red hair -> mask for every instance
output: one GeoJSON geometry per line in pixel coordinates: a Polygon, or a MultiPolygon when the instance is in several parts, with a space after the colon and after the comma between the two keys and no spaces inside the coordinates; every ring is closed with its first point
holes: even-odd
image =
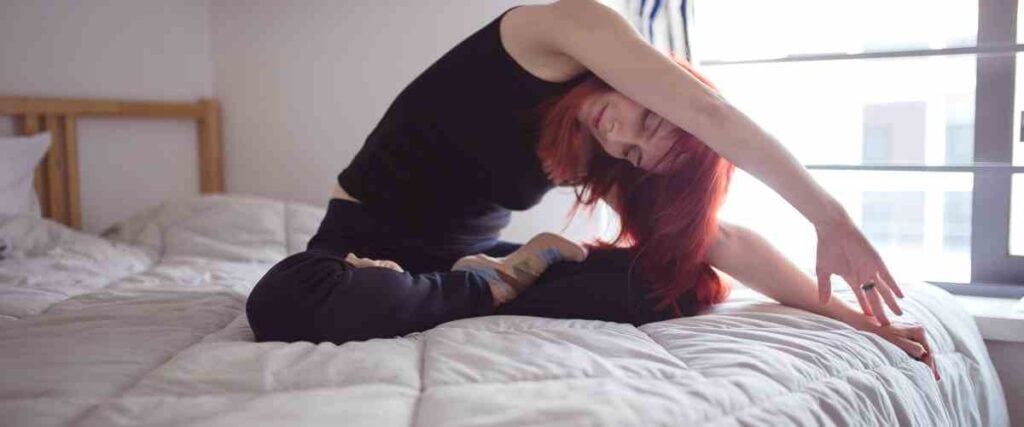
{"type": "MultiPolygon", "coordinates": [[[[576,185],[576,200],[571,215],[582,206],[592,209],[597,200],[605,200],[620,216],[620,232],[612,242],[597,240],[590,248],[629,248],[645,284],[653,291],[652,297],[659,299],[657,308],[676,316],[693,314],[725,299],[730,289],[707,263],[707,254],[717,231],[717,213],[725,197],[734,166],[684,129],[662,161],[671,162],[670,172],[655,174],[635,167],[623,160],[608,156],[575,118],[584,99],[613,89],[595,76],[579,85],[564,95],[550,100],[540,106],[541,122],[537,153],[547,174],[553,181],[576,185]]],[[[681,68],[715,91],[715,86],[683,59],[673,58],[681,68]]]]}

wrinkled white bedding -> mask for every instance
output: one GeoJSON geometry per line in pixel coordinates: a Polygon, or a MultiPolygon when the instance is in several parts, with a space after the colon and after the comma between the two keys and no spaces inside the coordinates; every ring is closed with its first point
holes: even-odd
{"type": "Polygon", "coordinates": [[[500,316],[460,320],[411,336],[345,344],[254,343],[244,315],[245,294],[273,262],[303,248],[324,212],[315,208],[251,198],[211,197],[156,208],[125,222],[104,239],[69,230],[50,222],[28,217],[0,217],[0,235],[14,248],[0,264],[0,425],[164,425],[319,424],[376,426],[515,425],[1007,425],[1006,407],[1000,385],[972,319],[944,291],[922,284],[907,284],[904,310],[927,326],[943,380],[936,384],[926,367],[877,337],[855,331],[836,321],[774,304],[741,289],[707,315],[635,327],[607,322],[500,316]]]}

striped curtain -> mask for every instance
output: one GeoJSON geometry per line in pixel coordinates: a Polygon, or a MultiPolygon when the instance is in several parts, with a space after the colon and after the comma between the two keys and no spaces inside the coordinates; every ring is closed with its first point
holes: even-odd
{"type": "Polygon", "coordinates": [[[694,64],[694,53],[692,48],[693,24],[693,0],[624,0],[619,3],[620,10],[634,25],[653,46],[666,53],[671,52],[694,64]]]}

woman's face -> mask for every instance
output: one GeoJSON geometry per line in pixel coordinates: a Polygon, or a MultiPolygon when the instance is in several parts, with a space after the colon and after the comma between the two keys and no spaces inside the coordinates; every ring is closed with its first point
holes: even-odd
{"type": "Polygon", "coordinates": [[[617,91],[609,91],[594,95],[584,100],[577,115],[577,119],[609,156],[625,160],[636,167],[657,173],[666,171],[670,166],[666,163],[656,164],[666,154],[682,132],[678,127],[617,91]]]}

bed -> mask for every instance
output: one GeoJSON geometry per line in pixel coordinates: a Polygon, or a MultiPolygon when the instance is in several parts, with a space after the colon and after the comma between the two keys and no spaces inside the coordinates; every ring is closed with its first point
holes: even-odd
{"type": "MultiPolygon", "coordinates": [[[[58,167],[49,182],[37,187],[43,200],[54,200],[44,216],[0,214],[0,235],[8,246],[0,263],[0,421],[3,425],[285,425],[320,424],[381,426],[656,425],[847,425],[1008,426],[1007,408],[997,376],[972,318],[944,290],[922,283],[906,283],[905,314],[926,324],[943,380],[935,383],[928,369],[883,340],[827,318],[775,304],[740,286],[725,303],[700,316],[634,326],[607,322],[503,316],[464,319],[407,336],[336,345],[328,343],[255,343],[244,314],[245,297],[255,282],[275,261],[302,249],[324,213],[322,208],[253,197],[220,195],[219,160],[203,156],[219,156],[219,139],[205,131],[208,147],[200,152],[206,195],[141,211],[97,236],[76,230],[67,192],[78,190],[67,179],[67,167],[58,167]]],[[[19,114],[11,102],[0,96],[0,113],[19,114]]],[[[64,165],[75,161],[64,140],[61,161],[64,165]]],[[[203,107],[192,118],[216,122],[203,107]]],[[[839,291],[838,296],[852,302],[850,293],[839,291]]]]}

